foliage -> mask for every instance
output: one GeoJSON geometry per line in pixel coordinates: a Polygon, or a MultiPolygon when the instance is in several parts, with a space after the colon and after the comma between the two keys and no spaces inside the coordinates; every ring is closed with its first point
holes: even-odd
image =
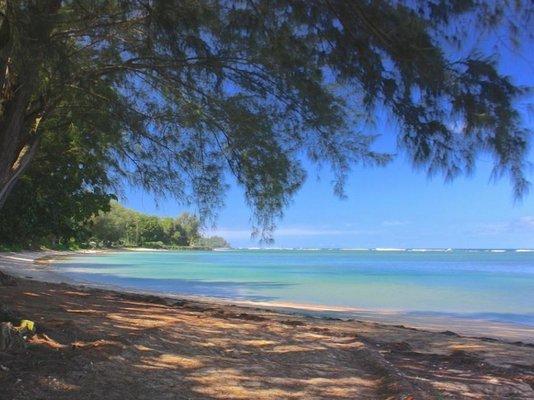
{"type": "MultiPolygon", "coordinates": [[[[399,148],[407,152],[416,165],[450,179],[473,168],[479,153],[489,153],[495,159],[495,175],[509,174],[517,195],[525,193],[529,185],[524,176],[526,151],[531,133],[522,125],[515,101],[525,92],[497,72],[495,61],[486,53],[467,52],[470,34],[507,36],[514,45],[530,34],[530,2],[466,0],[381,0],[377,1],[309,0],[167,0],[139,1],[24,0],[0,2],[0,65],[3,88],[0,97],[0,205],[35,154],[48,120],[60,120],[80,108],[76,98],[95,98],[107,112],[102,120],[120,127],[120,140],[111,140],[114,157],[107,167],[110,174],[125,178],[159,194],[170,193],[182,202],[196,202],[201,216],[209,216],[222,201],[228,173],[243,187],[257,224],[268,238],[275,222],[305,178],[302,157],[330,166],[335,173],[334,191],[341,196],[349,169],[356,165],[382,165],[392,157],[372,151],[375,133],[370,124],[376,114],[387,114],[396,122],[399,148]]],[[[144,237],[134,233],[136,240],[156,240],[166,235],[152,219],[144,237]]],[[[82,121],[92,120],[91,107],[84,105],[82,121]]],[[[60,142],[66,131],[60,129],[52,135],[60,142]]],[[[186,241],[181,231],[174,231],[175,241],[186,241]]]]}
{"type": "Polygon", "coordinates": [[[50,247],[64,246],[73,247],[71,241],[81,242],[87,238],[86,223],[101,210],[109,210],[109,201],[115,197],[108,192],[110,182],[106,170],[107,165],[101,153],[106,148],[109,134],[104,138],[95,134],[88,134],[76,121],[78,115],[72,115],[70,119],[61,121],[49,120],[41,144],[41,150],[37,155],[35,161],[17,183],[12,194],[0,212],[0,243],[7,245],[22,245],[26,247],[36,247],[43,245],[50,247]],[[63,135],[55,135],[60,123],[65,126],[63,135]]]}
{"type": "Polygon", "coordinates": [[[176,218],[160,218],[143,214],[124,207],[116,202],[112,202],[109,212],[102,212],[91,221],[90,232],[92,241],[108,246],[114,245],[131,246],[138,246],[156,248],[167,248],[185,246],[191,246],[212,247],[208,238],[202,238],[199,232],[200,223],[198,218],[185,212],[176,218]]]}

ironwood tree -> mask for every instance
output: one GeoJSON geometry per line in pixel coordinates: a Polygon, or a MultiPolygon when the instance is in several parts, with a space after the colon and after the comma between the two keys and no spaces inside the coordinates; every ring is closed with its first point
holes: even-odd
{"type": "MultiPolygon", "coordinates": [[[[376,152],[371,147],[377,133],[371,126],[378,109],[393,120],[400,148],[417,164],[432,174],[441,173],[448,179],[472,170],[480,152],[493,155],[496,176],[508,174],[519,197],[529,186],[524,174],[530,131],[523,125],[516,101],[526,92],[499,72],[487,46],[469,52],[472,36],[496,37],[516,48],[531,37],[532,2],[497,0],[377,0],[371,1],[311,0],[0,0],[0,206],[4,203],[17,181],[38,153],[47,120],[67,118],[76,112],[90,136],[93,106],[77,99],[94,98],[105,112],[99,117],[120,127],[120,138],[105,149],[110,177],[125,178],[159,194],[170,194],[182,201],[195,201],[202,215],[210,215],[222,202],[228,176],[233,176],[243,187],[257,224],[267,234],[305,177],[302,158],[330,166],[335,174],[334,191],[341,195],[349,169],[357,164],[382,165],[392,156],[376,152]]],[[[51,132],[60,140],[66,130],[51,132]]]]}

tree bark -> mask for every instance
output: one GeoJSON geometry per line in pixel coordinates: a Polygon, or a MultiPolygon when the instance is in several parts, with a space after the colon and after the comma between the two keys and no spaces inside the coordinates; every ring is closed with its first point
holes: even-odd
{"type": "Polygon", "coordinates": [[[0,186],[0,209],[2,208],[20,176],[26,169],[29,165],[31,160],[35,154],[39,143],[38,137],[35,137],[31,142],[25,145],[19,153],[14,164],[6,171],[4,171],[5,175],[5,184],[2,180],[2,186],[0,186]]]}
{"type": "Polygon", "coordinates": [[[5,13],[1,22],[0,31],[0,210],[21,174],[25,171],[36,152],[39,142],[38,127],[45,113],[46,103],[42,94],[37,92],[39,75],[39,66],[41,62],[47,55],[47,41],[52,25],[34,30],[33,18],[41,19],[57,12],[61,4],[61,0],[47,0],[32,9],[33,15],[27,15],[27,10],[15,2],[7,2],[5,13]],[[14,67],[14,60],[17,60],[17,71],[14,67]]]}
{"type": "MultiPolygon", "coordinates": [[[[2,117],[0,120],[0,208],[2,207],[17,180],[27,167],[31,159],[35,153],[39,142],[37,133],[37,129],[40,121],[40,116],[29,116],[25,113],[30,103],[31,90],[24,84],[19,85],[13,84],[8,77],[4,82],[5,84],[2,91],[0,99],[0,114],[2,117]]],[[[6,69],[6,75],[9,74],[9,65],[6,69]]]]}

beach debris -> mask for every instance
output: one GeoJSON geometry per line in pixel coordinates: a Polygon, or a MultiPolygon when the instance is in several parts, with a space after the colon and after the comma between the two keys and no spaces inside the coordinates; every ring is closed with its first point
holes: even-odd
{"type": "Polygon", "coordinates": [[[26,348],[26,340],[28,336],[32,336],[36,332],[36,327],[34,321],[25,319],[21,319],[7,308],[5,305],[0,305],[0,351],[21,350],[26,348]],[[17,327],[13,324],[18,321],[20,321],[17,327]]]}
{"type": "Polygon", "coordinates": [[[26,347],[26,343],[22,333],[17,329],[9,322],[0,322],[0,352],[15,351],[24,350],[26,347]]]}
{"type": "Polygon", "coordinates": [[[22,335],[25,340],[28,336],[30,336],[34,335],[36,330],[35,328],[35,324],[34,322],[30,320],[22,319],[20,322],[19,326],[15,327],[14,329],[15,329],[22,335]]]}
{"type": "Polygon", "coordinates": [[[0,271],[0,285],[5,286],[16,286],[17,284],[16,279],[11,276],[4,273],[0,271]]]}
{"type": "Polygon", "coordinates": [[[0,365],[0,370],[4,371],[5,372],[9,372],[10,370],[9,368],[1,364],[0,365]]]}

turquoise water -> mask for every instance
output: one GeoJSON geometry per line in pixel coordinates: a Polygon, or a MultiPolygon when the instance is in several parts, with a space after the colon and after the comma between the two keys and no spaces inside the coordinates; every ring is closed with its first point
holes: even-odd
{"type": "Polygon", "coordinates": [[[511,250],[500,252],[484,250],[421,251],[290,250],[230,250],[226,251],[142,252],[116,252],[103,255],[76,256],[58,264],[61,273],[75,280],[174,294],[207,296],[231,300],[304,304],[376,310],[394,310],[415,315],[429,313],[516,323],[534,326],[534,253],[511,250]]]}

